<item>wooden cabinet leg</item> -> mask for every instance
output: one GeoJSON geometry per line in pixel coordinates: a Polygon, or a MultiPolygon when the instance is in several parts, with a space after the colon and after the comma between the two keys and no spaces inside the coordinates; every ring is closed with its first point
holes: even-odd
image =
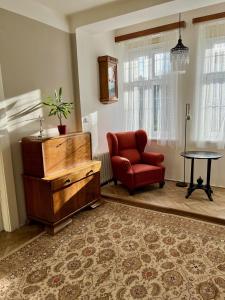
{"type": "Polygon", "coordinates": [[[63,229],[67,226],[72,223],[72,218],[68,218],[70,219],[66,219],[65,221],[58,223],[60,224],[50,226],[46,226],[46,228],[45,228],[48,234],[49,233],[50,235],[54,235],[63,229]]]}

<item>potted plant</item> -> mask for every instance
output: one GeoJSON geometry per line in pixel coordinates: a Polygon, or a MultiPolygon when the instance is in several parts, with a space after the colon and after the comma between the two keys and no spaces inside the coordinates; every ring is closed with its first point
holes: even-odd
{"type": "Polygon", "coordinates": [[[42,103],[50,108],[49,115],[50,116],[57,116],[59,120],[58,130],[60,135],[65,134],[66,134],[66,125],[64,125],[62,124],[62,120],[63,116],[66,120],[67,119],[71,112],[71,109],[73,109],[73,103],[64,102],[63,100],[62,93],[62,88],[60,87],[58,93],[55,89],[54,97],[50,96],[47,97],[42,103]]]}

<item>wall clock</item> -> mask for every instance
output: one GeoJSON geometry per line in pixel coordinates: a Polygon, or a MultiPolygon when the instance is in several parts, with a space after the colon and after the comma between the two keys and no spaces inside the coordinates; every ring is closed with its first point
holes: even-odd
{"type": "Polygon", "coordinates": [[[98,56],[99,70],[100,94],[100,101],[105,104],[107,104],[118,101],[118,86],[117,69],[118,59],[115,58],[110,56],[100,56],[99,58],[98,56]]]}

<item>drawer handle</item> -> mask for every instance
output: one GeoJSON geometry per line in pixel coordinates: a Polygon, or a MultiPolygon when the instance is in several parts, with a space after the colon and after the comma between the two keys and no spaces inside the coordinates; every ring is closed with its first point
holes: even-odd
{"type": "Polygon", "coordinates": [[[85,176],[88,176],[92,174],[93,173],[95,172],[92,170],[91,170],[85,174],[87,175],[85,176]]]}
{"type": "Polygon", "coordinates": [[[71,181],[72,180],[68,179],[64,182],[64,185],[67,185],[71,183],[71,181]]]}

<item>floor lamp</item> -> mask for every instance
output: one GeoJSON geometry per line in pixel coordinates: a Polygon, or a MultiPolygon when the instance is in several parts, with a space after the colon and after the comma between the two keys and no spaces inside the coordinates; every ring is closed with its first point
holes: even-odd
{"type": "MultiPolygon", "coordinates": [[[[187,144],[187,123],[190,119],[191,118],[190,115],[190,104],[186,104],[185,119],[185,130],[184,134],[185,132],[184,148],[184,152],[186,152],[187,144]]],[[[183,174],[183,181],[180,181],[176,183],[176,186],[181,187],[187,187],[188,184],[186,182],[186,175],[185,171],[186,167],[186,160],[184,156],[183,159],[183,169],[184,167],[183,174]]]]}

